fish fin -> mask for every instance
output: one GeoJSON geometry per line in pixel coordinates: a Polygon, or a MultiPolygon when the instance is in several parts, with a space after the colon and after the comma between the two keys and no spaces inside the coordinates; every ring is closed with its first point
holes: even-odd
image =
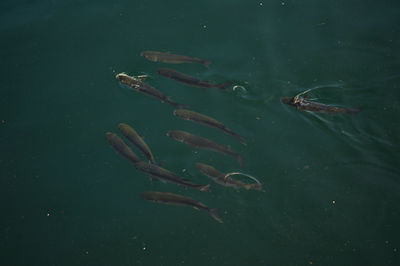
{"type": "Polygon", "coordinates": [[[164,161],[153,162],[154,164],[160,167],[162,167],[164,165],[165,161],[163,160],[164,161]]]}
{"type": "Polygon", "coordinates": [[[241,167],[243,167],[244,159],[245,158],[243,158],[239,155],[237,155],[237,159],[241,167]]]}
{"type": "Polygon", "coordinates": [[[142,82],[143,82],[147,79],[148,75],[140,75],[136,76],[136,78],[137,79],[142,82]]]}
{"type": "Polygon", "coordinates": [[[228,86],[232,85],[232,82],[225,82],[223,83],[217,84],[216,87],[222,90],[227,90],[229,89],[228,86]]]}
{"type": "Polygon", "coordinates": [[[209,68],[212,63],[212,62],[207,60],[203,60],[202,63],[205,67],[209,68]]]}
{"type": "Polygon", "coordinates": [[[211,216],[213,218],[220,223],[223,223],[223,221],[219,215],[218,213],[218,209],[216,208],[212,209],[209,209],[209,213],[211,216]]]}
{"type": "Polygon", "coordinates": [[[174,103],[170,103],[177,109],[181,109],[190,108],[190,105],[184,104],[174,103]]]}
{"type": "Polygon", "coordinates": [[[209,192],[210,190],[210,184],[208,184],[200,187],[200,191],[205,192],[209,192]]]}
{"type": "Polygon", "coordinates": [[[245,187],[244,188],[247,190],[253,189],[252,188],[252,184],[247,184],[243,186],[245,187]]]}

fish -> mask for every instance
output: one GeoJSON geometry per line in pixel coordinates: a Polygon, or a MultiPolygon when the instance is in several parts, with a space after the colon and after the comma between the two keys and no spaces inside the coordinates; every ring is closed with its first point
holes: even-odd
{"type": "Polygon", "coordinates": [[[159,62],[175,64],[188,63],[200,63],[207,67],[207,69],[212,62],[207,60],[204,60],[199,58],[186,56],[182,55],[172,54],[168,52],[147,51],[143,51],[140,55],[151,61],[155,62],[159,62]]]}
{"type": "Polygon", "coordinates": [[[142,93],[153,97],[158,99],[162,102],[166,102],[177,108],[185,108],[189,106],[187,105],[181,104],[174,101],[170,98],[162,93],[158,90],[143,82],[141,80],[123,73],[120,73],[116,75],[116,77],[121,83],[130,87],[137,91],[142,93]]]}
{"type": "Polygon", "coordinates": [[[107,140],[111,147],[119,154],[134,164],[135,164],[142,161],[119,136],[114,133],[108,132],[107,131],[106,136],[107,140]]]}
{"type": "Polygon", "coordinates": [[[165,192],[147,191],[140,194],[143,199],[153,202],[168,204],[181,205],[190,206],[196,209],[202,209],[208,212],[210,216],[220,223],[223,223],[223,221],[219,215],[217,208],[210,208],[201,202],[188,197],[176,194],[165,192]]]}
{"type": "Polygon", "coordinates": [[[294,107],[299,110],[315,112],[319,113],[338,114],[356,114],[361,111],[361,109],[355,108],[346,108],[335,106],[326,105],[321,103],[309,101],[301,97],[283,97],[285,98],[281,98],[281,102],[287,105],[294,107]]]}
{"type": "Polygon", "coordinates": [[[185,84],[202,88],[217,88],[223,90],[227,90],[228,86],[232,84],[232,82],[228,82],[219,84],[214,84],[207,81],[200,80],[191,76],[181,73],[171,69],[165,68],[160,68],[159,70],[158,68],[158,73],[163,76],[177,81],[185,84]]]}
{"type": "Polygon", "coordinates": [[[142,138],[133,128],[126,124],[120,122],[119,127],[119,128],[121,132],[125,137],[127,139],[145,155],[151,163],[155,164],[155,160],[153,155],[150,149],[143,139],[142,138]]]}
{"type": "Polygon", "coordinates": [[[228,147],[217,143],[205,138],[189,133],[184,131],[176,130],[171,130],[173,131],[168,131],[167,136],[168,136],[178,141],[186,144],[196,148],[200,148],[207,149],[230,155],[236,158],[241,166],[243,165],[244,160],[240,155],[233,151],[228,147]]]}
{"type": "Polygon", "coordinates": [[[240,135],[234,132],[221,123],[215,119],[199,113],[190,110],[184,109],[177,109],[172,113],[176,116],[182,118],[182,119],[196,122],[212,127],[219,129],[228,134],[231,135],[237,139],[243,144],[246,145],[246,142],[244,138],[240,135]]]}
{"type": "Polygon", "coordinates": [[[237,189],[244,188],[247,190],[262,190],[262,186],[261,183],[256,183],[250,184],[242,182],[243,181],[233,179],[229,177],[225,174],[217,170],[213,167],[209,165],[202,163],[196,163],[196,168],[197,168],[205,175],[209,177],[216,183],[227,187],[231,187],[237,189]]]}
{"type": "Polygon", "coordinates": [[[157,165],[145,162],[139,162],[135,164],[136,169],[137,169],[150,175],[162,181],[165,181],[173,183],[187,187],[190,187],[198,190],[204,192],[209,192],[210,186],[210,184],[205,185],[201,185],[193,183],[190,181],[186,179],[182,178],[174,173],[157,165]]]}

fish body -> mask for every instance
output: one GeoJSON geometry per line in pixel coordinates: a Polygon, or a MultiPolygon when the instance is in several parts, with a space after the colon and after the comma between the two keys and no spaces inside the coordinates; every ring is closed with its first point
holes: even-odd
{"type": "Polygon", "coordinates": [[[226,133],[231,135],[237,139],[243,144],[246,145],[246,142],[243,137],[233,131],[215,119],[199,113],[190,110],[184,109],[177,109],[175,110],[174,111],[174,115],[183,119],[186,120],[197,122],[205,125],[219,129],[225,132],[226,133]]]}
{"type": "Polygon", "coordinates": [[[165,192],[146,191],[148,192],[145,192],[141,193],[141,197],[149,201],[160,203],[180,205],[190,206],[197,209],[202,209],[206,211],[216,220],[221,223],[223,223],[223,222],[218,213],[218,209],[211,209],[201,202],[198,201],[191,198],[176,194],[165,192]]]}
{"type": "Polygon", "coordinates": [[[176,102],[175,102],[170,98],[162,93],[158,90],[143,82],[139,79],[137,79],[124,73],[121,73],[116,75],[116,77],[121,83],[130,87],[137,91],[142,93],[153,97],[158,99],[163,102],[166,102],[176,107],[176,108],[180,108],[187,107],[187,105],[180,104],[176,102]]]}
{"type": "Polygon", "coordinates": [[[223,90],[229,89],[226,87],[232,83],[230,82],[218,84],[215,84],[205,81],[200,80],[191,76],[181,73],[171,69],[165,68],[160,68],[159,70],[158,68],[158,73],[163,76],[189,85],[198,87],[203,88],[217,88],[223,90]]]}
{"type": "Polygon", "coordinates": [[[211,64],[211,61],[204,60],[199,58],[186,56],[182,55],[172,54],[168,52],[147,51],[143,51],[140,55],[151,61],[155,62],[159,62],[175,64],[188,63],[200,63],[207,67],[211,64]]]}
{"type": "Polygon", "coordinates": [[[107,140],[110,145],[115,151],[128,160],[132,163],[135,164],[141,161],[140,159],[130,148],[119,136],[114,133],[108,132],[106,135],[107,140]]]}
{"type": "Polygon", "coordinates": [[[178,130],[168,131],[167,136],[168,136],[180,142],[184,143],[193,147],[198,148],[207,149],[230,155],[236,158],[242,167],[244,159],[240,156],[240,155],[233,151],[228,147],[217,143],[210,140],[190,133],[183,131],[178,130]]]}
{"type": "Polygon", "coordinates": [[[243,181],[233,179],[229,177],[225,178],[225,174],[217,170],[213,167],[209,165],[201,163],[196,163],[196,167],[205,175],[211,178],[214,182],[223,186],[230,187],[237,189],[244,188],[247,190],[260,190],[262,189],[260,184],[250,184],[242,182],[243,181]]]}
{"type": "Polygon", "coordinates": [[[346,108],[334,106],[327,105],[320,103],[316,102],[308,101],[303,98],[299,98],[283,97],[285,98],[281,98],[281,102],[296,108],[300,110],[307,111],[322,113],[337,114],[357,114],[360,110],[361,109],[353,108],[346,108]]]}
{"type": "Polygon", "coordinates": [[[135,146],[146,156],[151,163],[155,163],[154,157],[150,149],[143,139],[142,138],[133,128],[126,124],[121,123],[120,125],[119,123],[119,128],[122,134],[135,146]]]}
{"type": "Polygon", "coordinates": [[[151,175],[153,177],[160,179],[160,180],[169,182],[184,186],[193,188],[204,192],[208,192],[209,190],[210,185],[209,184],[205,185],[200,185],[193,183],[190,181],[186,179],[182,178],[174,173],[161,167],[154,164],[143,162],[139,162],[135,164],[135,167],[139,170],[151,175]]]}

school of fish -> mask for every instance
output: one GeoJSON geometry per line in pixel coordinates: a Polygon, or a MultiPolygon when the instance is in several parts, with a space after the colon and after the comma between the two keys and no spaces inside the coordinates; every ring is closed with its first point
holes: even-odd
{"type": "MultiPolygon", "coordinates": [[[[146,174],[151,181],[160,181],[164,183],[172,183],[184,187],[188,187],[203,192],[210,192],[210,184],[198,184],[180,176],[173,172],[164,168],[158,163],[149,147],[139,133],[129,125],[121,122],[118,126],[120,132],[127,141],[143,154],[144,160],[139,157],[123,139],[113,132],[106,132],[106,138],[110,146],[120,155],[132,163],[137,170],[146,174]]],[[[176,107],[172,114],[181,119],[198,123],[223,132],[233,137],[243,145],[247,145],[245,138],[214,118],[189,109],[190,105],[177,103],[157,89],[145,83],[145,76],[130,76],[125,73],[120,73],[115,76],[120,84],[128,87],[137,92],[150,96],[176,107]]],[[[213,166],[198,162],[194,165],[203,174],[221,186],[239,189],[263,191],[261,182],[254,177],[244,173],[232,172],[225,174],[217,170],[213,166]],[[255,182],[248,183],[231,177],[235,175],[239,175],[253,179],[255,182]]],[[[180,130],[170,130],[165,133],[170,138],[194,148],[209,150],[234,157],[242,168],[244,163],[244,158],[227,146],[201,136],[180,130]]],[[[187,206],[197,209],[205,210],[216,222],[223,223],[217,208],[210,208],[198,200],[182,195],[157,191],[147,191],[140,194],[143,199],[153,202],[187,206]]],[[[311,90],[307,90],[293,97],[280,98],[282,103],[303,111],[337,114],[357,114],[361,109],[349,108],[327,105],[307,100],[302,96],[311,90]]],[[[208,82],[168,68],[158,68],[158,74],[186,85],[203,88],[214,88],[224,90],[228,90],[232,82],[228,81],[219,84],[208,82]]],[[[153,62],[159,62],[172,64],[193,63],[199,63],[208,68],[212,63],[208,60],[166,52],[150,51],[144,51],[140,55],[153,62]]]]}

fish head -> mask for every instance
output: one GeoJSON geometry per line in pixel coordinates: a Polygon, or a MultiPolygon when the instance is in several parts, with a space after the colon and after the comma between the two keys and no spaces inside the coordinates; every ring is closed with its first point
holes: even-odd
{"type": "Polygon", "coordinates": [[[172,130],[173,131],[168,131],[166,135],[169,137],[170,137],[178,141],[183,142],[184,140],[184,138],[183,133],[182,135],[180,131],[176,131],[172,130]]]}
{"type": "Polygon", "coordinates": [[[115,133],[107,132],[106,135],[107,140],[110,144],[114,142],[114,141],[117,136],[115,133]]]}
{"type": "Polygon", "coordinates": [[[188,117],[189,119],[188,114],[187,110],[183,109],[175,109],[173,113],[174,115],[183,119],[188,119],[188,117]]]}
{"type": "Polygon", "coordinates": [[[125,73],[120,73],[116,75],[116,80],[117,78],[120,82],[124,83],[124,81],[126,81],[130,78],[132,78],[125,73]]]}
{"type": "Polygon", "coordinates": [[[166,76],[170,76],[169,73],[171,72],[166,68],[159,68],[158,70],[158,74],[166,76]]]}
{"type": "Polygon", "coordinates": [[[156,61],[157,59],[157,57],[154,52],[148,51],[142,51],[140,55],[147,59],[152,61],[156,61]]]}
{"type": "Polygon", "coordinates": [[[294,106],[296,105],[294,102],[293,98],[289,97],[283,97],[282,99],[281,97],[281,102],[287,105],[294,106]]]}

